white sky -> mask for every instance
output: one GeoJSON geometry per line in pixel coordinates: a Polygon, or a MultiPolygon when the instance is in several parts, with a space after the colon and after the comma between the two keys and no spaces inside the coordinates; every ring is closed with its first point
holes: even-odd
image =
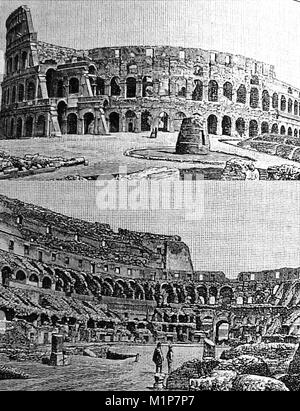
{"type": "MultiPolygon", "coordinates": [[[[275,65],[277,74],[280,79],[300,87],[300,49],[298,44],[300,37],[300,3],[290,0],[75,0],[27,0],[27,4],[31,9],[34,24],[40,40],[77,48],[89,48],[113,45],[148,44],[164,44],[179,45],[232,52],[255,58],[275,65]]],[[[23,3],[13,0],[1,0],[0,33],[0,49],[5,47],[5,20],[10,12],[23,3]]]]}

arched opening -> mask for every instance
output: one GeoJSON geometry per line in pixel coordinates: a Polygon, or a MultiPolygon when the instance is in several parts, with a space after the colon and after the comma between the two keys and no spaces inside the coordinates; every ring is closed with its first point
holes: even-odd
{"type": "Polygon", "coordinates": [[[197,101],[202,101],[203,97],[203,85],[202,81],[198,80],[196,80],[194,81],[195,87],[192,94],[192,100],[197,101]]]}
{"type": "Polygon", "coordinates": [[[205,287],[203,286],[199,286],[201,287],[197,287],[198,301],[199,303],[203,304],[207,304],[207,291],[205,287]]]}
{"type": "Polygon", "coordinates": [[[153,82],[151,77],[144,76],[142,82],[142,97],[151,97],[153,94],[153,82]]]}
{"type": "Polygon", "coordinates": [[[232,304],[233,300],[233,290],[229,287],[224,286],[220,291],[220,303],[224,305],[228,305],[232,304]]]}
{"type": "Polygon", "coordinates": [[[207,120],[207,124],[208,134],[216,135],[217,133],[217,126],[218,120],[216,116],[212,114],[212,115],[209,116],[207,120]]]}
{"type": "Polygon", "coordinates": [[[119,114],[115,112],[111,113],[109,116],[109,118],[110,132],[115,133],[115,132],[119,132],[119,114]]]}
{"type": "Polygon", "coordinates": [[[289,99],[288,102],[288,113],[292,113],[293,107],[293,103],[291,99],[289,99]]]}
{"type": "Polygon", "coordinates": [[[16,101],[16,86],[14,86],[12,90],[12,103],[15,103],[16,101]]]}
{"type": "Polygon", "coordinates": [[[146,110],[142,112],[141,117],[141,131],[150,131],[151,129],[151,115],[149,111],[146,110]]]}
{"type": "Polygon", "coordinates": [[[223,86],[223,93],[224,97],[225,97],[230,100],[232,100],[233,91],[233,87],[231,83],[229,82],[225,82],[225,84],[223,86]]]}
{"type": "Polygon", "coordinates": [[[48,95],[48,99],[49,98],[55,97],[55,85],[56,71],[53,69],[49,69],[46,74],[46,83],[48,95]]]}
{"type": "Polygon", "coordinates": [[[297,138],[298,138],[298,131],[296,128],[294,131],[294,137],[297,138]]]}
{"type": "Polygon", "coordinates": [[[251,120],[249,126],[249,137],[256,137],[258,134],[258,124],[256,120],[251,120]]]}
{"type": "Polygon", "coordinates": [[[14,123],[14,118],[11,118],[10,131],[10,137],[13,138],[14,136],[14,127],[15,121],[14,123]]]}
{"type": "Polygon", "coordinates": [[[298,115],[298,103],[296,100],[294,103],[294,115],[298,115]]]}
{"type": "Polygon", "coordinates": [[[11,279],[12,273],[12,269],[11,271],[10,267],[3,267],[1,271],[1,284],[3,285],[7,285],[7,282],[11,279]]]}
{"type": "Polygon", "coordinates": [[[287,134],[286,133],[286,130],[284,126],[281,126],[280,130],[280,134],[283,135],[287,134]]]}
{"type": "Polygon", "coordinates": [[[94,114],[89,112],[84,114],[84,134],[94,134],[94,114]]]}
{"type": "Polygon", "coordinates": [[[231,118],[228,116],[224,116],[222,122],[222,135],[230,136],[231,134],[231,124],[232,126],[231,118]]]}
{"type": "Polygon", "coordinates": [[[66,133],[66,121],[67,105],[64,101],[60,101],[57,106],[58,120],[58,121],[60,127],[61,133],[64,134],[66,133]]]}
{"type": "Polygon", "coordinates": [[[44,277],[42,281],[42,288],[45,289],[51,289],[52,285],[51,279],[48,277],[44,277]]]}
{"type": "Polygon", "coordinates": [[[44,116],[42,115],[41,114],[38,118],[36,125],[36,136],[41,137],[45,136],[46,134],[46,121],[44,116]]]}
{"type": "Polygon", "coordinates": [[[281,111],[285,111],[286,109],[286,100],[285,96],[282,96],[281,98],[281,102],[280,107],[281,111]]]}
{"type": "Polygon", "coordinates": [[[126,97],[128,98],[132,98],[136,97],[136,79],[132,77],[128,77],[126,81],[126,97]]]}
{"type": "Polygon", "coordinates": [[[272,125],[271,132],[273,134],[277,134],[279,133],[279,129],[278,124],[276,124],[276,123],[272,125]]]}
{"type": "Polygon", "coordinates": [[[77,115],[74,113],[70,113],[67,117],[67,134],[77,134],[77,115]]]}
{"type": "Polygon", "coordinates": [[[215,80],[211,80],[209,83],[208,88],[208,101],[215,102],[219,101],[218,100],[218,84],[215,80]]]}
{"type": "Polygon", "coordinates": [[[133,111],[129,110],[126,113],[125,117],[126,121],[125,131],[131,133],[135,131],[136,121],[136,115],[133,111]]]}
{"type": "Polygon", "coordinates": [[[102,78],[98,77],[97,76],[96,83],[96,95],[105,95],[105,82],[102,78]]]}
{"type": "Polygon", "coordinates": [[[289,127],[288,130],[288,136],[293,136],[293,132],[291,127],[289,127]]]}
{"type": "Polygon", "coordinates": [[[117,77],[113,77],[111,80],[110,87],[111,85],[111,96],[120,96],[121,92],[121,89],[119,83],[119,78],[117,77]]]}
{"type": "Polygon", "coordinates": [[[25,283],[26,281],[26,276],[24,272],[25,271],[19,270],[18,270],[16,274],[16,280],[20,282],[25,283]]]}
{"type": "Polygon", "coordinates": [[[63,80],[58,80],[57,85],[57,97],[65,97],[65,93],[64,82],[63,80]]]}
{"type": "Polygon", "coordinates": [[[16,138],[21,138],[22,136],[22,130],[23,122],[21,118],[18,118],[17,121],[16,134],[16,138]]]}
{"type": "Polygon", "coordinates": [[[223,342],[227,342],[229,338],[229,323],[226,321],[221,321],[217,323],[216,328],[216,335],[215,342],[216,344],[220,344],[223,342]]]}
{"type": "Polygon", "coordinates": [[[17,54],[14,59],[14,69],[15,71],[19,71],[19,58],[18,54],[17,54]]]}
{"type": "Polygon", "coordinates": [[[185,113],[181,112],[177,112],[175,115],[174,122],[173,120],[174,131],[176,132],[180,131],[181,125],[184,118],[186,118],[186,117],[185,113]]]}
{"type": "Polygon", "coordinates": [[[247,104],[246,103],[246,89],[245,85],[241,84],[243,85],[240,85],[237,91],[237,103],[247,104]]]}
{"type": "Polygon", "coordinates": [[[29,282],[34,283],[36,286],[38,283],[38,276],[35,274],[31,274],[29,278],[29,282]]]}
{"type": "Polygon", "coordinates": [[[31,81],[28,83],[27,84],[27,91],[26,96],[27,100],[34,100],[35,96],[35,83],[31,81]]]}
{"type": "Polygon", "coordinates": [[[242,118],[238,118],[236,122],[236,130],[238,134],[242,137],[245,135],[245,120],[242,118]]]}
{"type": "Polygon", "coordinates": [[[96,69],[94,65],[90,65],[88,69],[89,74],[94,75],[95,75],[96,71],[96,69]]]}
{"type": "Polygon", "coordinates": [[[32,117],[28,117],[26,120],[25,127],[25,136],[28,137],[32,137],[33,135],[33,119],[32,117]]]}
{"type": "Polygon", "coordinates": [[[277,93],[273,93],[272,100],[272,106],[274,109],[278,109],[279,99],[278,100],[278,95],[277,93]]]}
{"type": "Polygon", "coordinates": [[[269,111],[270,107],[270,99],[269,92],[266,90],[264,90],[262,94],[262,107],[263,111],[269,111]]]}
{"type": "Polygon", "coordinates": [[[18,91],[18,101],[21,102],[24,100],[24,86],[23,84],[19,84],[18,91]]]}
{"type": "Polygon", "coordinates": [[[176,84],[176,93],[178,97],[186,97],[187,85],[187,81],[182,79],[177,83],[176,84]]]}
{"type": "Polygon", "coordinates": [[[259,98],[259,92],[257,88],[251,88],[250,95],[250,107],[256,109],[254,108],[258,108],[259,98]]]}
{"type": "Polygon", "coordinates": [[[79,82],[78,78],[77,78],[74,77],[69,80],[69,94],[74,94],[79,93],[79,82]]]}
{"type": "Polygon", "coordinates": [[[262,122],[261,127],[261,134],[268,134],[269,132],[269,124],[266,122],[262,122]]]}
{"type": "Polygon", "coordinates": [[[25,50],[22,54],[22,69],[26,69],[28,64],[28,56],[26,51],[25,50]]]}
{"type": "Polygon", "coordinates": [[[169,117],[167,113],[164,112],[160,114],[159,119],[159,128],[158,126],[159,131],[166,132],[170,131],[169,130],[169,117]]]}

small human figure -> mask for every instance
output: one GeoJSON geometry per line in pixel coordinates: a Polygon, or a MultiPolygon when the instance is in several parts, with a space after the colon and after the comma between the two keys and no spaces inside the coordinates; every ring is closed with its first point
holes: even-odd
{"type": "Polygon", "coordinates": [[[166,357],[168,366],[168,374],[171,374],[172,370],[174,355],[173,348],[171,344],[170,343],[166,357]]]}
{"type": "Polygon", "coordinates": [[[155,363],[156,367],[156,373],[162,373],[162,364],[164,360],[163,354],[160,341],[157,345],[157,346],[154,351],[153,358],[153,362],[155,363]]]}
{"type": "Polygon", "coordinates": [[[135,359],[134,363],[135,362],[139,362],[139,359],[140,355],[141,354],[137,353],[135,359]]]}

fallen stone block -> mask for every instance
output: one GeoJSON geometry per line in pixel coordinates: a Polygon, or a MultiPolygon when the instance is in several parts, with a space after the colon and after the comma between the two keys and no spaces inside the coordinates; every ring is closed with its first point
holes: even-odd
{"type": "Polygon", "coordinates": [[[252,375],[241,375],[235,379],[232,387],[233,391],[289,391],[289,390],[282,381],[267,377],[252,375]]]}

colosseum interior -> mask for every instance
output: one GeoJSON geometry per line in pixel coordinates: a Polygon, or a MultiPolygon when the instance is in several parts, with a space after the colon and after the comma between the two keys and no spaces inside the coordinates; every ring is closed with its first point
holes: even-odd
{"type": "Polygon", "coordinates": [[[50,342],[52,333],[61,332],[69,342],[117,342],[121,341],[144,342],[165,341],[182,342],[199,342],[208,336],[219,344],[225,341],[253,342],[280,334],[284,338],[298,337],[300,317],[298,307],[300,296],[300,268],[293,268],[240,273],[236,279],[228,279],[223,272],[194,271],[188,246],[179,237],[137,232],[121,229],[114,231],[106,224],[88,222],[68,217],[37,206],[0,196],[0,335],[13,324],[21,325],[32,342],[43,344],[50,342]]]}

